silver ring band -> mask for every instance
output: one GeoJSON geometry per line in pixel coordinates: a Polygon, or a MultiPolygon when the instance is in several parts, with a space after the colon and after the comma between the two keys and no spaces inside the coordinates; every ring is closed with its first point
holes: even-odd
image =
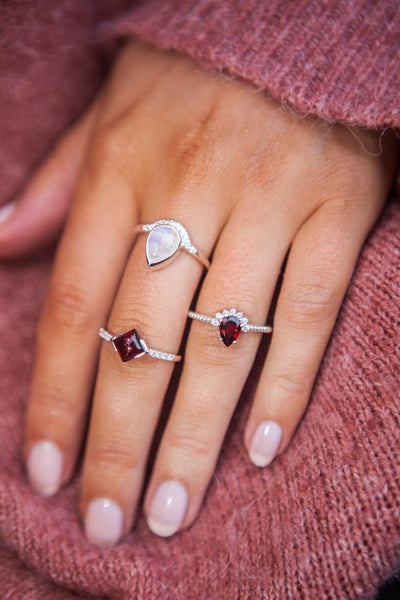
{"type": "Polygon", "coordinates": [[[114,335],[102,328],[99,331],[99,336],[103,339],[111,342],[114,349],[119,355],[123,362],[127,362],[130,360],[139,358],[147,355],[154,358],[171,362],[179,362],[182,358],[181,356],[149,348],[143,339],[141,339],[136,329],[133,329],[123,334],[114,335]]]}
{"type": "Polygon", "coordinates": [[[219,328],[221,341],[223,341],[226,346],[236,343],[237,339],[241,332],[270,333],[272,332],[272,327],[252,324],[248,324],[248,319],[240,312],[236,311],[236,309],[224,309],[213,317],[192,311],[188,311],[189,318],[203,322],[219,328]]]}
{"type": "Polygon", "coordinates": [[[148,265],[153,269],[161,268],[175,259],[179,251],[183,250],[189,253],[195,258],[208,270],[210,266],[209,260],[202,254],[198,250],[191,242],[187,230],[179,222],[172,220],[159,220],[151,224],[142,224],[135,227],[135,233],[147,233],[146,248],[146,257],[148,265]]]}

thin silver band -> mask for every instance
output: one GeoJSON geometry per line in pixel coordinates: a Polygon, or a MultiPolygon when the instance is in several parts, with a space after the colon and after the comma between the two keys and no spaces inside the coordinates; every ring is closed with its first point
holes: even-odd
{"type": "MultiPolygon", "coordinates": [[[[144,352],[137,357],[145,355],[161,360],[172,362],[178,362],[182,360],[182,356],[153,349],[149,348],[143,339],[139,338],[141,346],[143,347],[144,352]]],[[[113,340],[120,336],[112,334],[101,327],[99,330],[99,336],[103,339],[112,343],[114,350],[118,352],[113,340]]]]}
{"type": "Polygon", "coordinates": [[[273,329],[271,326],[260,326],[262,325],[249,324],[246,317],[243,317],[243,313],[239,313],[234,309],[228,310],[224,309],[221,313],[218,313],[213,317],[190,311],[188,313],[189,318],[203,322],[219,328],[221,321],[224,317],[235,316],[239,317],[241,324],[241,330],[244,332],[267,333],[271,333],[273,329]]]}
{"type": "Polygon", "coordinates": [[[149,234],[156,228],[164,226],[173,230],[176,234],[179,240],[176,247],[167,258],[163,257],[158,263],[156,259],[153,263],[149,256],[147,244],[146,245],[146,256],[149,266],[156,268],[162,267],[175,257],[178,251],[183,250],[189,253],[195,258],[208,270],[210,266],[210,262],[191,242],[188,232],[182,224],[176,221],[169,219],[162,219],[150,224],[141,224],[136,226],[133,233],[145,233],[149,234]]]}

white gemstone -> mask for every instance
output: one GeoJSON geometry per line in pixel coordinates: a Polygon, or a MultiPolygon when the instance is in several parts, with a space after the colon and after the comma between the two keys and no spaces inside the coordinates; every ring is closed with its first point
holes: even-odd
{"type": "Polygon", "coordinates": [[[160,225],[153,228],[149,233],[146,242],[146,256],[149,267],[161,264],[173,256],[180,246],[181,238],[177,230],[172,225],[160,225]]]}
{"type": "Polygon", "coordinates": [[[229,316],[229,311],[226,309],[224,309],[222,313],[223,316],[229,316]]]}
{"type": "Polygon", "coordinates": [[[223,315],[221,315],[223,314],[219,312],[216,314],[216,318],[220,321],[221,320],[223,315]]]}

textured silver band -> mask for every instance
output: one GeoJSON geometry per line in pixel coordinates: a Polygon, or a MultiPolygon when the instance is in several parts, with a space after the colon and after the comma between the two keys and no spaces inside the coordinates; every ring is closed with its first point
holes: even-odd
{"type": "Polygon", "coordinates": [[[217,327],[219,327],[222,319],[226,317],[233,316],[238,318],[240,322],[242,332],[268,333],[272,332],[272,326],[264,326],[252,324],[248,324],[248,319],[241,312],[237,312],[236,309],[231,309],[229,310],[225,309],[214,316],[214,317],[197,313],[193,311],[189,311],[188,314],[189,318],[203,322],[211,325],[217,327]]]}
{"type": "MultiPolygon", "coordinates": [[[[152,349],[148,347],[144,340],[138,336],[138,339],[143,350],[143,352],[131,358],[138,358],[147,355],[153,358],[166,361],[173,362],[178,362],[182,360],[182,356],[157,350],[152,349]]],[[[111,342],[115,351],[119,352],[115,344],[115,340],[122,335],[114,335],[102,328],[99,328],[99,336],[103,339],[111,342]]]]}
{"type": "Polygon", "coordinates": [[[142,224],[135,226],[134,233],[148,233],[146,245],[146,258],[149,266],[153,268],[159,268],[167,264],[176,257],[177,253],[181,250],[188,252],[195,258],[208,270],[210,266],[210,262],[191,242],[188,232],[182,224],[176,221],[168,219],[163,219],[150,224],[142,224]],[[162,239],[162,233],[164,233],[164,239],[162,239]]]}

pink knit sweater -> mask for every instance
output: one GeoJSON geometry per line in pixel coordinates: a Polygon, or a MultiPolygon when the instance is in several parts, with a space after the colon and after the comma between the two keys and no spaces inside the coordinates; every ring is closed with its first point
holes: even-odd
{"type": "MultiPolygon", "coordinates": [[[[380,583],[400,568],[399,423],[400,319],[400,206],[394,196],[363,250],[323,362],[307,412],[289,449],[269,468],[261,471],[250,464],[241,441],[255,383],[251,377],[233,420],[201,513],[191,528],[167,540],[150,534],[141,515],[133,533],[119,547],[101,550],[86,542],[77,519],[78,477],[52,499],[41,499],[26,484],[21,457],[22,425],[34,350],[35,329],[51,266],[51,250],[23,261],[0,264],[0,599],[24,600],[89,598],[187,600],[217,599],[276,600],[372,599],[380,583]]],[[[149,0],[145,1],[15,0],[0,5],[0,205],[17,195],[59,135],[78,116],[99,88],[108,61],[110,40],[125,35],[137,35],[159,46],[187,53],[205,67],[227,71],[248,80],[301,111],[370,127],[400,126],[400,7],[398,1],[352,0],[149,0]]]]}

